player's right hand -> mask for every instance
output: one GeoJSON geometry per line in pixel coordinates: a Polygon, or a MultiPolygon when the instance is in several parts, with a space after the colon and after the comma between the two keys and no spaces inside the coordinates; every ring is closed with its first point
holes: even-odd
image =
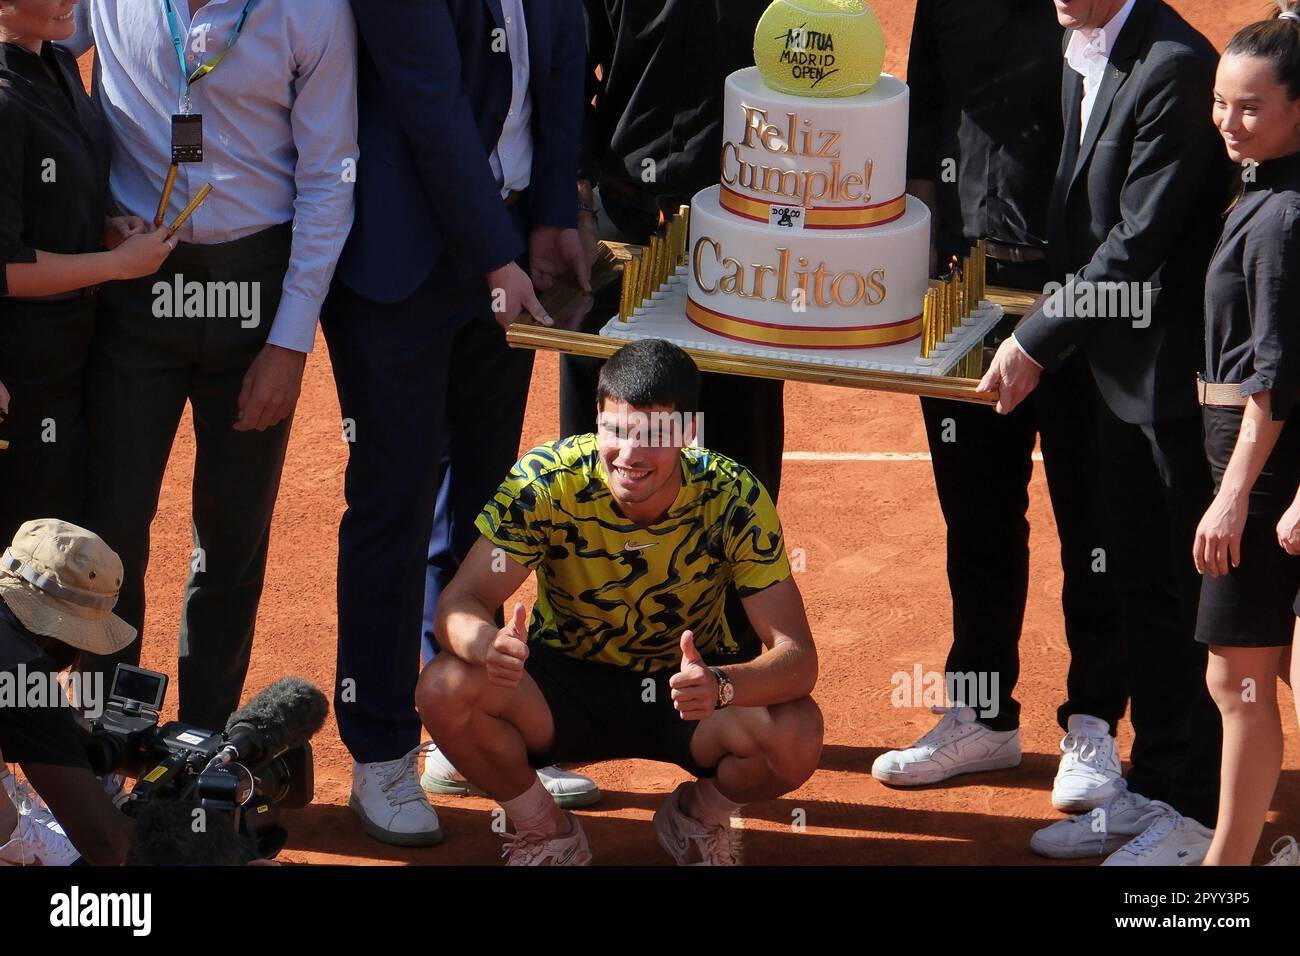
{"type": "Polygon", "coordinates": [[[514,607],[511,618],[504,627],[500,629],[488,650],[485,661],[489,682],[496,686],[512,689],[518,685],[524,673],[524,664],[529,654],[527,643],[527,612],[522,602],[517,602],[514,607]]]}

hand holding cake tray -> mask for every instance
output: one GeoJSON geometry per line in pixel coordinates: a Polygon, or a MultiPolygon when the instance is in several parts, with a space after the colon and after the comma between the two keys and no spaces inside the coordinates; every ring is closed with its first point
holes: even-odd
{"type": "Polygon", "coordinates": [[[755,37],[756,66],[733,73],[727,80],[719,184],[699,192],[646,248],[625,264],[620,312],[599,333],[617,341],[661,337],[707,357],[726,358],[726,371],[809,380],[808,370],[830,373],[826,382],[877,388],[869,373],[880,373],[879,387],[986,402],[997,397],[973,392],[983,359],[981,343],[1004,313],[985,297],[983,243],[939,281],[929,280],[930,214],[925,205],[905,191],[909,92],[905,83],[879,71],[883,63],[883,35],[873,13],[862,0],[776,0],[760,20],[755,37]]]}

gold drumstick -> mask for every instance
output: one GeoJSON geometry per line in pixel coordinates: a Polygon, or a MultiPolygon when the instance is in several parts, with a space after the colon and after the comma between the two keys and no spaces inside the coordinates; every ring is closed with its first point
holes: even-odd
{"type": "Polygon", "coordinates": [[[172,238],[189,218],[206,199],[213,189],[211,184],[207,182],[199,191],[168,228],[168,238],[172,238]]]}

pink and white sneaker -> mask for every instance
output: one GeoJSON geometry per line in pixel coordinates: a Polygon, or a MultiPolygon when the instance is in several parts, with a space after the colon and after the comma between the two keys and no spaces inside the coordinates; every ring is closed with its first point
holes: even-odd
{"type": "Polygon", "coordinates": [[[679,866],[730,866],[739,865],[730,826],[708,826],[682,812],[680,801],[682,793],[689,783],[679,785],[657,810],[653,819],[655,832],[659,843],[679,866]]]}

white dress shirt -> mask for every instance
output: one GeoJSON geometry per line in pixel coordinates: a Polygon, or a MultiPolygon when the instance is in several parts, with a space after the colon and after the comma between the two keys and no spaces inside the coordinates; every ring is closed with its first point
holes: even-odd
{"type": "MultiPolygon", "coordinates": [[[[253,8],[236,46],[214,71],[191,86],[192,110],[204,117],[204,162],[181,165],[166,217],[169,223],[207,181],[215,190],[177,234],[182,241],[198,244],[226,243],[293,220],[292,248],[281,301],[267,338],[268,343],[303,352],[312,351],[321,307],[352,222],[357,136],[355,24],[347,0],[264,0],[253,8]]],[[[153,221],[171,159],[171,117],[178,109],[182,85],[180,68],[161,0],[83,0],[77,5],[78,33],[65,45],[78,56],[93,45],[97,54],[95,94],[110,127],[113,143],[109,192],[118,211],[153,221]]],[[[247,0],[211,0],[191,17],[187,0],[171,0],[184,37],[189,71],[221,54],[247,0]]]]}
{"type": "Polygon", "coordinates": [[[1079,138],[1082,142],[1114,44],[1134,7],[1136,0],[1127,0],[1123,7],[1100,29],[1072,31],[1065,54],[1065,58],[1070,68],[1083,77],[1083,92],[1079,138]]]}
{"type": "Polygon", "coordinates": [[[512,71],[512,96],[509,109],[496,148],[490,156],[490,165],[504,197],[513,191],[521,191],[530,185],[533,148],[531,128],[530,65],[527,30],[522,0],[502,0],[507,48],[511,59],[512,71]]]}

